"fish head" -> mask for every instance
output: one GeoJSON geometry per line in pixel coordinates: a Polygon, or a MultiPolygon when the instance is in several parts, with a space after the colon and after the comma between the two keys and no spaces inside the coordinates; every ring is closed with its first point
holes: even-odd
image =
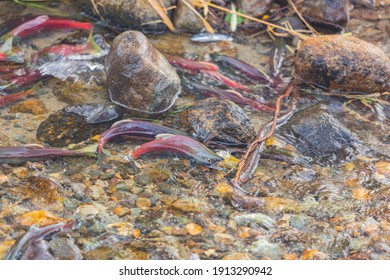
{"type": "Polygon", "coordinates": [[[194,157],[194,159],[196,162],[211,168],[219,170],[223,170],[223,168],[217,165],[220,162],[224,160],[224,158],[207,149],[207,150],[197,153],[194,157]]]}

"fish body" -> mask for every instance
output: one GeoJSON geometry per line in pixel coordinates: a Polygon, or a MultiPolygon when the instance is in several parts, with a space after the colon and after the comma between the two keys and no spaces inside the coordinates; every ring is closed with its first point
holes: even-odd
{"type": "Polygon", "coordinates": [[[269,82],[269,78],[259,71],[259,70],[252,66],[238,59],[232,57],[216,54],[212,54],[211,56],[213,59],[215,61],[232,68],[236,70],[244,76],[257,81],[262,82],[269,82]]]}
{"type": "Polygon", "coordinates": [[[237,104],[242,105],[247,105],[258,111],[264,111],[273,112],[275,109],[259,102],[243,96],[242,94],[234,90],[228,89],[227,90],[208,86],[197,83],[191,83],[190,87],[191,87],[198,92],[204,95],[211,97],[216,97],[220,99],[226,99],[232,101],[237,104]]]}
{"type": "Polygon", "coordinates": [[[139,140],[148,140],[153,139],[157,136],[155,135],[164,134],[185,135],[185,133],[166,127],[150,122],[145,121],[131,120],[123,120],[117,122],[113,124],[111,128],[105,131],[100,137],[98,141],[98,154],[102,153],[104,145],[111,139],[116,138],[122,136],[127,136],[139,140]]]}
{"type": "Polygon", "coordinates": [[[12,65],[3,65],[5,66],[0,66],[0,72],[1,74],[5,74],[22,69],[20,66],[12,65]]]}
{"type": "Polygon", "coordinates": [[[103,54],[103,50],[100,47],[95,41],[93,35],[92,30],[89,35],[88,40],[83,44],[61,44],[47,47],[43,49],[37,53],[32,57],[32,61],[36,61],[50,55],[54,55],[64,57],[77,54],[81,55],[86,54],[103,54]]]}
{"type": "Polygon", "coordinates": [[[190,70],[202,70],[213,71],[217,71],[219,70],[217,65],[207,62],[201,61],[197,61],[177,56],[167,55],[166,57],[170,63],[171,64],[177,67],[190,70]]]}
{"type": "Polygon", "coordinates": [[[5,257],[6,260],[35,259],[42,259],[38,256],[46,255],[42,253],[40,243],[43,239],[52,235],[56,233],[70,229],[74,225],[74,221],[67,223],[63,223],[63,222],[42,227],[39,227],[35,225],[31,226],[24,236],[15,243],[5,257]]]}
{"type": "Polygon", "coordinates": [[[36,17],[25,22],[16,27],[2,37],[4,38],[2,39],[16,36],[22,38],[29,36],[41,31],[46,30],[72,29],[90,30],[94,27],[90,23],[84,22],[80,22],[71,20],[63,19],[53,19],[46,15],[43,15],[36,17]]]}
{"type": "Polygon", "coordinates": [[[15,102],[24,98],[37,92],[35,89],[29,89],[29,90],[17,93],[5,95],[6,96],[0,96],[0,107],[5,106],[11,103],[15,102]]]}
{"type": "Polygon", "coordinates": [[[201,74],[207,77],[214,79],[223,83],[228,86],[236,89],[250,92],[251,90],[247,85],[241,84],[241,83],[231,79],[223,74],[219,72],[213,71],[201,71],[201,74]]]}
{"type": "Polygon", "coordinates": [[[222,169],[214,164],[221,161],[224,159],[210,150],[202,144],[188,136],[178,135],[163,134],[161,135],[157,135],[155,140],[146,143],[140,146],[133,151],[131,155],[132,159],[137,159],[143,156],[151,154],[158,154],[171,153],[183,157],[188,158],[202,165],[204,165],[210,168],[222,169]]]}
{"type": "Polygon", "coordinates": [[[6,163],[17,164],[22,163],[28,161],[36,161],[45,160],[50,158],[72,156],[82,156],[87,154],[82,152],[72,150],[68,150],[57,148],[45,148],[41,146],[37,145],[31,145],[29,146],[5,147],[0,147],[0,163],[6,163]]]}
{"type": "Polygon", "coordinates": [[[16,77],[7,81],[9,83],[0,85],[0,89],[2,89],[7,88],[11,86],[22,87],[27,86],[35,82],[37,82],[41,80],[44,76],[38,70],[35,70],[31,71],[26,73],[28,74],[25,75],[16,77]]]}
{"type": "Polygon", "coordinates": [[[213,33],[215,34],[204,32],[203,33],[199,33],[191,37],[191,41],[196,42],[207,43],[211,42],[226,41],[233,41],[233,37],[229,35],[223,34],[213,33]]]}

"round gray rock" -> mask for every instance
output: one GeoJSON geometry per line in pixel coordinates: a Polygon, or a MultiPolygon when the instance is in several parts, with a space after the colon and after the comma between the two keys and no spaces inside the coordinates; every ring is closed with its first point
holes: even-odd
{"type": "Polygon", "coordinates": [[[180,92],[180,80],[176,72],[162,54],[158,52],[142,33],[135,31],[128,31],[121,34],[114,39],[112,47],[106,59],[105,66],[107,74],[107,79],[110,96],[112,102],[125,108],[133,115],[138,116],[150,116],[162,114],[168,110],[174,103],[180,92]]]}

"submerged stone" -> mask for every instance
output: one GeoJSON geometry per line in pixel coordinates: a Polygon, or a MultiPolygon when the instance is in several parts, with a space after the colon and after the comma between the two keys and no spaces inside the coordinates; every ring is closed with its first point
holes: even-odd
{"type": "Polygon", "coordinates": [[[110,96],[112,102],[125,108],[133,115],[141,116],[148,115],[157,115],[166,112],[174,103],[180,92],[180,80],[177,74],[165,57],[159,53],[142,33],[135,31],[128,31],[121,34],[114,39],[112,47],[107,57],[105,65],[110,96]]]}
{"type": "Polygon", "coordinates": [[[225,143],[236,144],[249,143],[255,139],[256,135],[255,128],[246,114],[243,109],[231,101],[214,98],[209,98],[200,101],[193,107],[188,110],[188,121],[194,132],[195,137],[199,139],[202,142],[207,142],[212,140],[225,143]]]}
{"type": "MultiPolygon", "coordinates": [[[[166,25],[161,20],[156,10],[145,0],[103,0],[95,1],[99,15],[97,14],[92,0],[79,0],[85,12],[96,17],[101,16],[108,25],[113,26],[120,30],[127,30],[132,29],[139,30],[145,33],[161,33],[167,30],[166,25]]],[[[172,6],[174,1],[170,0],[162,0],[164,6],[168,7],[172,6]]]]}
{"type": "Polygon", "coordinates": [[[195,33],[199,32],[204,28],[203,24],[201,20],[182,0],[178,0],[176,5],[177,7],[174,12],[173,22],[175,27],[176,28],[182,31],[186,32],[195,33]]]}
{"type": "Polygon", "coordinates": [[[84,117],[87,123],[92,124],[100,123],[105,122],[117,120],[122,116],[122,114],[119,109],[115,105],[95,104],[79,104],[81,105],[69,106],[65,107],[63,110],[67,112],[72,113],[84,117]]]}
{"type": "Polygon", "coordinates": [[[331,114],[326,111],[322,106],[318,105],[303,110],[297,113],[290,119],[289,123],[284,126],[282,130],[282,135],[298,149],[304,155],[312,157],[318,161],[324,163],[329,163],[338,159],[340,160],[349,156],[353,155],[354,148],[357,148],[361,142],[356,134],[355,134],[331,114]]]}
{"type": "Polygon", "coordinates": [[[103,123],[91,124],[82,116],[77,115],[73,113],[67,112],[65,110],[61,110],[52,114],[44,121],[40,124],[37,130],[36,137],[37,139],[54,147],[64,147],[73,143],[78,143],[96,135],[100,134],[106,130],[112,125],[114,121],[105,122],[103,123]]]}

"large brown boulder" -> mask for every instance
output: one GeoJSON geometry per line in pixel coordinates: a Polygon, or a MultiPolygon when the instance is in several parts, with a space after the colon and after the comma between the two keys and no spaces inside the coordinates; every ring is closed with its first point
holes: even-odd
{"type": "Polygon", "coordinates": [[[390,91],[390,60],[381,49],[367,42],[352,36],[334,35],[325,35],[321,36],[315,36],[302,42],[295,56],[295,72],[297,77],[307,83],[335,92],[358,93],[378,93],[390,91]]]}
{"type": "Polygon", "coordinates": [[[105,66],[107,74],[107,80],[111,101],[125,108],[133,115],[141,116],[150,115],[155,115],[163,113],[171,107],[178,96],[180,91],[180,80],[177,74],[170,64],[162,54],[158,52],[142,33],[135,31],[128,31],[121,34],[114,39],[112,47],[106,59],[105,66]]]}

